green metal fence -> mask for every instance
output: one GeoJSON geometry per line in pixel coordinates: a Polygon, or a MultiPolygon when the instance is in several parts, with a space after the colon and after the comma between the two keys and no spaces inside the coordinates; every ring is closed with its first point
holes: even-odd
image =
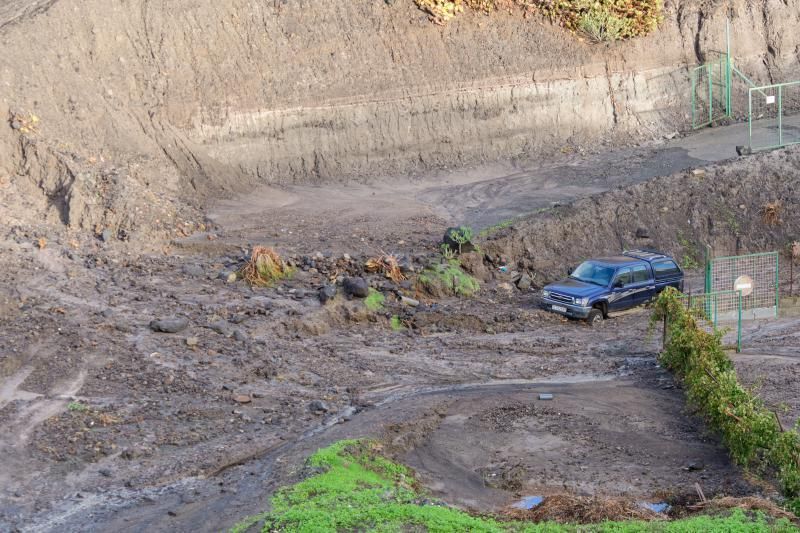
{"type": "Polygon", "coordinates": [[[712,331],[719,331],[721,324],[728,328],[723,335],[723,344],[727,347],[734,347],[739,353],[742,347],[743,291],[730,290],[691,295],[685,295],[681,297],[687,308],[700,318],[705,326],[712,331]]]}
{"type": "Polygon", "coordinates": [[[732,112],[730,95],[731,71],[731,62],[729,54],[715,53],[716,58],[691,70],[692,122],[692,128],[697,129],[709,125],[725,117],[730,117],[732,112]]]}
{"type": "Polygon", "coordinates": [[[714,258],[707,260],[706,273],[705,293],[710,293],[730,291],[742,291],[742,316],[746,319],[752,319],[773,317],[778,315],[779,303],[779,254],[775,252],[749,255],[714,258]]]}
{"type": "Polygon", "coordinates": [[[800,116],[791,116],[786,110],[800,110],[800,81],[791,82],[750,88],[748,97],[749,146],[752,151],[777,148],[800,143],[800,116]]]}

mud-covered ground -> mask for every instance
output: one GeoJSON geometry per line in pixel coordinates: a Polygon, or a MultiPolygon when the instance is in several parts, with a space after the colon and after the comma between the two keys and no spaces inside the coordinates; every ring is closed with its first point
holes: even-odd
{"type": "MultiPolygon", "coordinates": [[[[692,498],[694,482],[712,495],[774,495],[774,488],[751,480],[730,463],[720,443],[686,407],[680,387],[655,363],[660,337],[649,330],[646,309],[608,321],[597,330],[538,310],[535,287],[542,282],[533,271],[533,289],[518,291],[511,276],[483,266],[484,287],[475,298],[432,300],[410,283],[396,283],[363,272],[364,259],[383,250],[405,256],[409,277],[437,256],[436,242],[455,217],[434,205],[430,189],[375,187],[294,187],[219,204],[208,213],[207,230],[176,242],[148,243],[159,253],[138,253],[131,244],[46,231],[46,227],[19,227],[3,236],[0,294],[0,418],[3,467],[0,473],[0,523],[11,530],[218,530],[263,507],[270,492],[301,475],[304,456],[335,439],[368,436],[383,438],[390,453],[415,468],[432,493],[453,504],[486,511],[503,509],[522,496],[558,494],[622,496],[641,502],[692,498]],[[251,244],[274,244],[299,268],[292,279],[265,290],[219,278],[240,267],[251,244]],[[369,312],[361,301],[342,296],[323,306],[316,296],[321,285],[352,275],[363,275],[388,297],[383,311],[369,312]],[[189,324],[178,333],[158,333],[150,327],[151,320],[178,317],[189,324]],[[405,329],[394,332],[388,318],[397,314],[405,329]],[[399,294],[420,300],[416,308],[400,303],[399,294]],[[553,401],[539,401],[538,393],[554,393],[553,401]]],[[[800,375],[797,347],[798,318],[784,318],[745,326],[745,351],[735,359],[745,381],[757,384],[770,404],[785,404],[781,419],[790,426],[800,413],[795,391],[800,375]]],[[[575,236],[575,247],[588,245],[575,236]]]]}

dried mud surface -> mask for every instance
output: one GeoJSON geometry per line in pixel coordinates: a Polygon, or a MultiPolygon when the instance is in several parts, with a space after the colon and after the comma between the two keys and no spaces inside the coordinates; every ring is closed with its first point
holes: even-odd
{"type": "MultiPolygon", "coordinates": [[[[695,481],[710,495],[774,495],[771,487],[754,483],[729,461],[719,442],[685,406],[680,387],[656,363],[659,338],[648,330],[646,309],[609,321],[597,329],[540,311],[535,291],[520,292],[489,263],[474,266],[485,271],[483,288],[475,298],[432,300],[409,287],[366,275],[387,297],[385,311],[368,312],[360,301],[342,297],[323,307],[316,298],[317,289],[337,275],[363,274],[362,261],[380,249],[407,256],[414,269],[437,258],[436,242],[453,218],[425,203],[427,187],[399,188],[394,203],[381,188],[299,187],[280,189],[287,199],[276,204],[272,195],[242,197],[240,210],[227,200],[209,213],[207,231],[162,245],[160,253],[138,253],[128,244],[86,237],[63,240],[57,234],[42,244],[17,231],[3,239],[0,360],[0,439],[5,467],[0,475],[0,511],[3,525],[24,530],[219,530],[260,509],[272,490],[303,475],[303,459],[318,447],[341,438],[382,437],[393,456],[412,465],[433,494],[462,507],[485,511],[504,509],[521,496],[534,494],[623,497],[632,502],[690,498],[695,481]],[[255,289],[217,277],[240,266],[251,243],[274,245],[298,263],[298,274],[272,288],[255,289]],[[151,319],[185,317],[189,327],[176,335],[152,332],[151,319]],[[399,292],[420,299],[418,308],[403,306],[393,295],[399,292]],[[395,313],[409,329],[393,332],[387,318],[395,313]],[[556,394],[552,402],[538,401],[540,391],[556,394]]],[[[747,383],[763,382],[762,395],[770,402],[789,405],[781,417],[787,426],[798,419],[795,318],[746,325],[744,353],[735,359],[747,383]]],[[[723,163],[718,173],[794,161],[789,153],[723,163]]],[[[678,176],[648,180],[648,188],[671,190],[678,176]]],[[[566,236],[575,249],[594,245],[579,232],[566,236]]],[[[540,213],[520,226],[546,222],[548,213],[540,213]]]]}

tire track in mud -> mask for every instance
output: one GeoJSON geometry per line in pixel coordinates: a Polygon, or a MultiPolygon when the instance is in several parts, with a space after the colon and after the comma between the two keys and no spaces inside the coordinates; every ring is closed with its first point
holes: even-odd
{"type": "Polygon", "coordinates": [[[129,530],[134,522],[136,531],[179,531],[218,530],[228,527],[242,517],[263,510],[269,495],[282,485],[297,478],[298,473],[292,470],[291,463],[300,464],[314,450],[341,439],[381,435],[384,426],[401,419],[438,397],[449,398],[486,393],[505,394],[530,392],[540,387],[559,388],[562,394],[572,386],[611,382],[619,377],[582,375],[544,380],[506,380],[494,382],[468,383],[439,386],[408,387],[385,396],[371,398],[364,408],[350,407],[324,420],[322,424],[303,433],[295,439],[260,451],[251,457],[238,458],[199,477],[188,477],[168,485],[137,490],[124,489],[98,494],[84,495],[77,506],[74,501],[57,505],[53,511],[35,520],[26,530],[33,532],[45,532],[57,529],[90,531],[129,530]],[[238,469],[245,469],[251,475],[245,475],[238,469]],[[219,486],[234,486],[220,491],[219,486]]]}

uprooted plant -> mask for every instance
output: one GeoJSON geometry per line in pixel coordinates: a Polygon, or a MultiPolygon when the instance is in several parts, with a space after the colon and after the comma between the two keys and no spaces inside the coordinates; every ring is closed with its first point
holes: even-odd
{"type": "Polygon", "coordinates": [[[371,273],[381,273],[396,283],[398,283],[406,279],[406,278],[401,271],[397,257],[391,254],[382,253],[382,255],[368,259],[365,265],[366,270],[371,273]]]}
{"type": "Polygon", "coordinates": [[[272,285],[275,281],[289,277],[292,273],[293,269],[287,265],[276,251],[270,247],[258,246],[254,247],[250,258],[241,270],[242,277],[249,283],[254,286],[259,286],[263,287],[272,285]]]}
{"type": "Polygon", "coordinates": [[[772,226],[780,225],[781,221],[780,217],[782,206],[781,201],[777,200],[775,201],[765,203],[761,208],[761,212],[762,220],[765,225],[772,226]]]}

